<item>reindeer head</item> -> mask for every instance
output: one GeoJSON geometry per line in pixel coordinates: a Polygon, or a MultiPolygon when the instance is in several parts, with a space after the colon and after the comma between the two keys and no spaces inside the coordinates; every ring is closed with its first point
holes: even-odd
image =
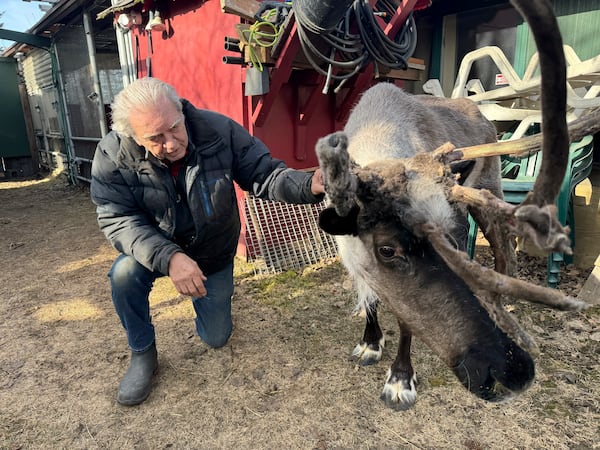
{"type": "Polygon", "coordinates": [[[463,384],[476,395],[488,400],[500,400],[508,394],[521,391],[529,386],[535,376],[532,357],[511,339],[506,332],[497,326],[464,280],[450,269],[429,238],[432,228],[457,236],[455,226],[466,228],[467,224],[457,219],[464,217],[446,198],[446,192],[454,177],[444,171],[440,172],[441,165],[424,164],[420,157],[409,160],[390,160],[361,168],[353,167],[346,150],[347,139],[344,133],[335,133],[320,140],[316,147],[331,204],[320,216],[320,226],[330,234],[357,236],[364,248],[362,264],[370,284],[376,293],[410,331],[421,339],[450,366],[463,384]]]}
{"type": "Polygon", "coordinates": [[[452,147],[444,147],[431,154],[418,154],[408,159],[381,161],[362,167],[354,165],[347,152],[348,138],[342,131],[318,140],[317,151],[330,205],[321,214],[319,224],[329,234],[358,237],[361,246],[360,270],[368,278],[369,284],[403,324],[440,356],[469,390],[486,400],[501,400],[510,394],[524,390],[531,384],[534,376],[533,356],[538,352],[535,343],[501,305],[499,295],[507,295],[564,309],[581,310],[588,305],[554,290],[538,286],[500,274],[469,260],[464,250],[467,227],[463,204],[486,205],[496,215],[495,220],[505,225],[507,234],[528,234],[537,242],[552,243],[563,251],[568,243],[567,231],[557,221],[551,205],[508,205],[488,192],[460,186],[448,163],[457,157],[452,147]]]}

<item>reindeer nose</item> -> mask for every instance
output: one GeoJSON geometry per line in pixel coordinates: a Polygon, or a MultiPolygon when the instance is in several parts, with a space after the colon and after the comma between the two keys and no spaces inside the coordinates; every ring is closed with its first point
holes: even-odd
{"type": "Polygon", "coordinates": [[[490,350],[486,351],[476,350],[470,350],[461,362],[456,365],[453,369],[457,377],[468,390],[484,400],[495,402],[507,400],[524,391],[532,384],[535,376],[535,364],[530,355],[515,344],[511,342],[506,349],[498,351],[490,350]]]}

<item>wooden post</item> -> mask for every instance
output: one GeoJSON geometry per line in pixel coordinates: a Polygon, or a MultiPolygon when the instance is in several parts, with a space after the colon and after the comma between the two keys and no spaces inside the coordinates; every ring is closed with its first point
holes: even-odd
{"type": "Polygon", "coordinates": [[[595,261],[593,270],[578,296],[578,298],[584,301],[589,304],[596,305],[600,304],[600,254],[595,261]]]}

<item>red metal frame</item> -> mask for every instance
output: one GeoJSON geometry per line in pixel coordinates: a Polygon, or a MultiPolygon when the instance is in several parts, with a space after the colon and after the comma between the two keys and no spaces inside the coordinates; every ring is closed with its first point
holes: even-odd
{"type": "Polygon", "coordinates": [[[294,23],[286,42],[276,63],[271,73],[269,92],[260,97],[257,104],[252,113],[252,121],[254,125],[260,127],[264,125],[266,119],[282,85],[289,80],[290,75],[292,71],[292,63],[300,47],[300,42],[297,33],[296,23],[294,23]]]}
{"type": "MultiPolygon", "coordinates": [[[[356,101],[359,95],[366,89],[373,78],[373,65],[371,64],[358,75],[354,83],[354,87],[346,96],[339,110],[336,119],[344,123],[349,114],[351,107],[356,101]]],[[[393,38],[406,21],[410,13],[413,9],[415,5],[419,0],[405,0],[398,7],[395,14],[385,28],[384,32],[388,37],[393,38]]]]}
{"type": "MultiPolygon", "coordinates": [[[[301,49],[297,29],[297,25],[294,23],[275,65],[271,70],[271,75],[269,92],[263,95],[255,102],[250,102],[252,127],[263,127],[274,103],[280,92],[281,87],[289,80],[292,70],[292,64],[297,54],[301,49]]],[[[352,106],[358,97],[368,86],[373,79],[373,65],[371,64],[357,74],[337,112],[336,121],[344,123],[352,106]]],[[[385,35],[393,38],[406,21],[410,13],[416,6],[423,7],[424,0],[404,0],[397,9],[395,14],[387,24],[382,23],[385,35]]],[[[321,93],[320,89],[315,88],[302,108],[297,111],[297,126],[303,126],[307,125],[320,102],[321,93]]],[[[321,77],[321,89],[325,77],[321,77]]],[[[372,0],[369,2],[374,4],[376,0],[372,0]]],[[[429,5],[429,0],[424,1],[429,5]]]]}

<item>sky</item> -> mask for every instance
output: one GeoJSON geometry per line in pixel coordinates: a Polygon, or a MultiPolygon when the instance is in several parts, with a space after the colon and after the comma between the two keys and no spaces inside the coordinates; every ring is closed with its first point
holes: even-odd
{"type": "MultiPolygon", "coordinates": [[[[9,30],[16,31],[25,32],[38,22],[43,17],[44,12],[40,10],[39,5],[49,5],[49,3],[35,1],[27,2],[20,0],[0,0],[0,12],[5,12],[0,18],[0,23],[4,24],[2,28],[9,30]]],[[[13,44],[13,41],[0,40],[0,47],[7,47],[13,44]]]]}

